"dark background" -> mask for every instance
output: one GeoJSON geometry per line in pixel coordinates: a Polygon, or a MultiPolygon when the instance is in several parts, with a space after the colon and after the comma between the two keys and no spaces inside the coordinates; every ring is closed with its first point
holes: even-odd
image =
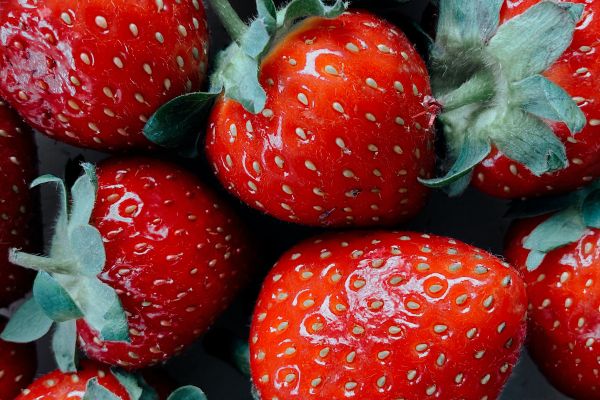
{"type": "MultiPolygon", "coordinates": [[[[485,196],[474,191],[470,191],[461,199],[449,199],[439,192],[433,195],[427,207],[418,219],[402,228],[451,236],[501,255],[503,236],[509,221],[503,218],[507,207],[506,203],[485,196]]],[[[255,236],[261,239],[266,258],[262,264],[257,266],[254,283],[218,322],[216,330],[227,329],[241,336],[246,335],[254,299],[260,287],[261,279],[280,253],[297,241],[318,232],[310,229],[293,227],[256,214],[240,205],[241,212],[246,216],[255,236]]],[[[169,363],[167,367],[168,373],[182,384],[194,383],[204,389],[210,400],[251,400],[249,382],[232,368],[206,353],[200,340],[196,345],[169,363]]],[[[560,400],[565,398],[552,389],[540,374],[525,354],[502,399],[560,400]]],[[[101,153],[85,151],[57,143],[38,134],[40,172],[62,175],[67,161],[83,154],[88,161],[96,161],[107,157],[101,153]]],[[[393,11],[382,8],[379,12],[385,17],[403,26],[415,42],[422,42],[423,36],[413,31],[409,21],[420,19],[427,4],[426,0],[415,0],[393,11]]],[[[44,189],[42,196],[45,226],[51,226],[54,216],[54,193],[44,189]]],[[[213,38],[212,54],[227,43],[227,38],[221,27],[212,14],[210,15],[213,38]]],[[[40,373],[53,369],[54,365],[48,350],[48,344],[46,340],[40,344],[40,373]]],[[[186,161],[188,167],[216,186],[202,161],[186,161]]],[[[242,15],[249,16],[253,14],[254,2],[249,0],[232,0],[233,4],[242,15]]],[[[362,0],[361,4],[370,8],[388,2],[383,0],[362,0]]]]}

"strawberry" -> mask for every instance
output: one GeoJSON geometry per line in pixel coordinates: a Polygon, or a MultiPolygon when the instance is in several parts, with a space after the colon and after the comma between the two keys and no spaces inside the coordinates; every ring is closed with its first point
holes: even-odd
{"type": "MultiPolygon", "coordinates": [[[[90,165],[85,166],[86,173],[72,187],[72,207],[69,213],[63,203],[49,257],[41,257],[13,251],[12,258],[17,264],[39,270],[34,287],[34,297],[16,313],[3,335],[8,339],[16,341],[34,340],[47,332],[53,321],[58,323],[54,341],[57,360],[64,370],[73,371],[75,338],[79,338],[81,349],[93,360],[130,369],[139,368],[167,360],[202,334],[229,303],[246,278],[251,258],[245,231],[231,209],[191,174],[171,164],[149,159],[133,158],[116,158],[101,163],[96,174],[90,165]],[[28,319],[36,321],[33,329],[28,319]]],[[[54,182],[58,184],[64,200],[64,185],[58,178],[45,176],[34,183],[54,182]]]]}
{"type": "Polygon", "coordinates": [[[451,185],[450,193],[459,194],[472,179],[474,186],[489,195],[505,198],[533,197],[569,191],[585,185],[600,176],[600,150],[598,110],[599,97],[595,90],[600,69],[594,46],[600,24],[594,17],[600,10],[600,3],[583,0],[559,1],[524,0],[520,1],[497,0],[469,3],[467,7],[460,0],[441,0],[437,37],[431,56],[432,83],[434,94],[443,107],[440,117],[449,147],[448,157],[450,166],[447,176],[425,183],[434,187],[451,185]]]}
{"type": "Polygon", "coordinates": [[[32,278],[30,272],[14,266],[8,262],[8,249],[12,246],[27,246],[32,234],[29,224],[33,210],[31,197],[27,186],[34,177],[36,161],[36,151],[31,130],[25,126],[12,110],[0,99],[0,180],[2,184],[0,190],[0,307],[4,307],[21,297],[30,290],[32,278]]]}
{"type": "Polygon", "coordinates": [[[200,0],[166,2],[162,0],[118,1],[87,0],[79,1],[37,0],[25,3],[18,0],[3,1],[0,11],[0,43],[3,49],[0,59],[0,93],[32,126],[54,138],[74,145],[104,150],[122,150],[130,148],[146,148],[150,145],[140,132],[148,118],[164,102],[187,91],[200,88],[207,62],[208,32],[205,11],[200,0]]]}
{"type": "Polygon", "coordinates": [[[507,237],[506,256],[523,274],[530,302],[528,345],[530,353],[545,376],[560,390],[574,399],[583,400],[600,399],[600,382],[598,372],[598,363],[600,359],[600,292],[596,288],[600,278],[600,182],[592,187],[568,197],[567,208],[547,215],[530,218],[515,223],[507,237]]]}
{"type": "MultiPolygon", "coordinates": [[[[20,392],[24,388],[33,380],[37,367],[35,346],[32,344],[20,344],[10,343],[0,340],[0,399],[5,400],[13,400],[20,392]]],[[[5,323],[4,318],[0,317],[0,329],[4,329],[5,323]]]]}
{"type": "Polygon", "coordinates": [[[164,386],[165,377],[148,376],[153,379],[146,382],[144,377],[126,374],[121,371],[111,370],[99,364],[88,361],[83,361],[81,370],[71,373],[66,373],[59,370],[54,371],[38,379],[18,396],[15,400],[53,400],[74,399],[94,400],[98,399],[117,400],[136,400],[140,399],[157,400],[181,400],[185,399],[194,400],[206,400],[205,396],[199,389],[188,386],[178,389],[170,395],[161,391],[155,391],[148,383],[152,386],[164,386]],[[178,397],[183,390],[193,393],[193,397],[178,397]]]}
{"type": "Polygon", "coordinates": [[[486,252],[451,239],[414,233],[392,232],[356,233],[331,234],[299,245],[283,256],[266,279],[256,307],[251,332],[250,352],[252,377],[259,398],[282,400],[316,398],[339,400],[347,398],[388,400],[437,398],[450,399],[496,399],[517,360],[525,334],[526,297],[524,284],[515,270],[486,252]]]}
{"type": "MultiPolygon", "coordinates": [[[[211,112],[206,147],[209,160],[222,184],[247,204],[279,219],[307,225],[336,227],[351,225],[364,226],[397,223],[415,215],[423,206],[428,191],[417,180],[431,176],[434,165],[433,133],[430,116],[435,106],[431,99],[430,83],[425,64],[405,35],[391,24],[366,12],[346,12],[341,1],[328,8],[319,1],[295,0],[279,11],[265,12],[263,0],[258,2],[259,16],[248,28],[244,24],[236,29],[248,32],[219,57],[217,70],[212,78],[216,93],[225,88],[211,112]],[[268,37],[278,37],[261,48],[249,47],[250,36],[261,28],[268,37]],[[299,16],[307,16],[317,7],[322,7],[317,16],[306,19],[290,29],[299,16]],[[254,59],[248,60],[248,54],[260,54],[254,59]]],[[[172,125],[185,99],[170,105],[151,121],[148,128],[155,131],[162,118],[165,131],[172,125]]],[[[234,12],[223,12],[229,5],[226,0],[213,0],[215,9],[220,12],[234,39],[240,37],[232,23],[237,17],[234,12]]]]}

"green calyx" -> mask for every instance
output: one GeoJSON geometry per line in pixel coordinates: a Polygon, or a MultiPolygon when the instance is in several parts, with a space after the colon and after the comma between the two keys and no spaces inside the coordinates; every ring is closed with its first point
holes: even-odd
{"type": "Polygon", "coordinates": [[[75,321],[83,318],[90,327],[97,331],[102,339],[108,341],[129,341],[128,325],[126,316],[115,290],[101,281],[98,277],[102,272],[106,261],[106,257],[101,233],[89,223],[96,199],[97,179],[93,165],[83,164],[84,173],[74,184],[68,197],[64,182],[57,177],[45,175],[32,182],[31,188],[50,183],[56,185],[60,196],[59,209],[52,241],[47,256],[40,256],[21,252],[12,248],[8,257],[13,264],[38,271],[33,288],[33,297],[20,307],[10,320],[1,336],[5,340],[15,342],[32,342],[42,337],[56,324],[52,345],[58,365],[65,372],[74,371],[76,366],[76,328],[75,321]]]}
{"type": "MultiPolygon", "coordinates": [[[[129,373],[119,369],[114,368],[110,371],[118,380],[121,385],[125,388],[129,396],[129,400],[158,400],[159,397],[155,390],[149,386],[141,375],[129,373]]],[[[97,378],[92,378],[87,383],[85,393],[82,400],[121,400],[121,398],[99,383],[97,378]]],[[[166,400],[207,400],[206,395],[198,388],[194,386],[186,386],[176,389],[166,400]]]]}
{"type": "Polygon", "coordinates": [[[523,218],[551,214],[551,216],[535,228],[524,241],[523,246],[530,251],[527,261],[527,268],[531,271],[539,267],[548,253],[555,250],[580,240],[589,228],[600,229],[600,180],[573,193],[548,199],[538,199],[514,204],[510,214],[523,218]]]}
{"type": "Polygon", "coordinates": [[[473,169],[488,156],[494,146],[512,160],[524,165],[536,176],[566,168],[569,163],[564,145],[546,121],[553,121],[565,123],[573,135],[580,132],[586,125],[586,117],[567,92],[541,74],[557,61],[572,42],[575,28],[584,10],[583,4],[542,1],[521,14],[500,25],[500,10],[505,0],[474,1],[470,0],[439,0],[440,16],[436,41],[431,50],[431,68],[433,93],[444,109],[438,118],[443,125],[448,145],[448,172],[443,178],[422,181],[428,187],[449,187],[450,194],[460,194],[470,182],[473,169]]]}
{"type": "Polygon", "coordinates": [[[162,147],[183,150],[185,155],[195,155],[190,149],[196,149],[201,127],[216,98],[221,95],[239,102],[249,113],[257,114],[263,111],[267,100],[265,91],[259,82],[260,64],[273,45],[293,28],[298,21],[310,16],[319,16],[329,18],[334,18],[340,15],[347,9],[348,3],[341,0],[335,0],[334,4],[328,5],[322,0],[292,0],[284,7],[278,10],[272,0],[256,0],[258,16],[248,24],[244,23],[235,12],[228,0],[209,0],[233,40],[230,46],[217,55],[214,70],[210,78],[210,87],[208,92],[198,92],[182,95],[165,104],[150,118],[144,129],[145,136],[152,142],[162,147]]]}

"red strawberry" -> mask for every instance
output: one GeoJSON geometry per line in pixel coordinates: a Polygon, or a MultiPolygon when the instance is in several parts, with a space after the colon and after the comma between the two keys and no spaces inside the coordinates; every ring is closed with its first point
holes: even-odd
{"type": "Polygon", "coordinates": [[[430,176],[434,163],[433,136],[429,120],[430,84],[424,63],[404,34],[387,22],[365,12],[351,12],[332,19],[317,17],[305,20],[273,47],[261,64],[260,82],[266,92],[266,107],[255,116],[235,100],[221,97],[213,110],[206,144],[209,157],[219,178],[226,187],[248,204],[282,220],[304,224],[328,226],[394,224],[415,215],[423,206],[427,191],[416,179],[430,176]]]}
{"type": "Polygon", "coordinates": [[[36,151],[31,130],[27,128],[8,106],[0,100],[0,181],[4,184],[0,185],[0,307],[3,307],[20,298],[30,290],[32,277],[30,272],[9,264],[7,254],[9,248],[13,246],[27,246],[32,234],[29,224],[33,208],[28,186],[34,177],[36,166],[36,151]]]}
{"type": "MultiPolygon", "coordinates": [[[[86,204],[84,200],[90,196],[80,189],[95,178],[89,175],[80,178],[73,188],[74,203],[67,231],[76,232],[78,237],[69,236],[72,247],[64,246],[59,221],[49,258],[41,258],[20,253],[12,255],[18,264],[48,271],[53,274],[38,275],[31,313],[41,308],[40,324],[50,326],[52,318],[58,322],[78,318],[77,331],[81,347],[88,357],[109,364],[133,369],[164,361],[188,345],[206,330],[217,316],[229,303],[246,278],[250,262],[248,241],[240,222],[229,207],[191,174],[171,164],[149,159],[125,158],[106,161],[99,166],[97,173],[98,190],[95,204],[86,204]],[[122,314],[109,307],[114,298],[116,310],[120,309],[119,298],[127,318],[130,343],[123,340],[122,314]],[[90,264],[97,252],[105,252],[106,261],[95,267],[90,264]],[[63,302],[47,297],[53,292],[65,290],[63,302]],[[86,212],[92,213],[87,226],[86,212]],[[82,258],[76,266],[72,260],[82,258]],[[75,302],[70,308],[63,305],[75,302]]],[[[11,323],[18,324],[18,311],[11,323]]]]}
{"type": "MultiPolygon", "coordinates": [[[[120,382],[114,374],[107,368],[98,364],[88,361],[83,361],[81,371],[73,373],[64,373],[59,370],[54,371],[36,380],[33,384],[23,391],[21,395],[15,398],[18,400],[46,400],[83,399],[87,387],[90,381],[95,379],[99,385],[113,394],[117,399],[126,400],[132,399],[126,388],[120,382]]],[[[166,396],[160,395],[160,399],[165,400],[166,396]]]]}
{"type": "Polygon", "coordinates": [[[514,269],[486,252],[451,239],[414,233],[379,233],[347,233],[327,236],[298,245],[282,257],[266,280],[255,311],[251,335],[251,366],[253,382],[261,399],[306,399],[312,397],[335,400],[348,398],[393,400],[401,398],[496,399],[517,360],[525,334],[526,297],[524,284],[514,269]]]}
{"type": "MultiPolygon", "coordinates": [[[[594,179],[600,176],[600,125],[600,97],[596,89],[600,82],[600,58],[594,50],[594,44],[600,32],[600,21],[593,17],[600,12],[600,3],[583,0],[568,0],[573,3],[584,3],[586,7],[570,46],[563,54],[544,74],[549,79],[559,85],[571,95],[585,114],[588,122],[583,130],[573,137],[565,124],[556,123],[552,125],[553,130],[565,145],[569,162],[568,166],[562,170],[536,177],[527,169],[522,167],[496,150],[483,161],[475,171],[477,178],[474,183],[481,190],[489,194],[500,197],[516,198],[556,192],[565,192],[587,184],[594,179]]],[[[541,0],[526,0],[519,2],[505,2],[501,14],[501,21],[507,21],[522,13],[541,0]]]]}
{"type": "Polygon", "coordinates": [[[449,158],[454,164],[445,178],[429,182],[431,186],[454,185],[450,191],[455,194],[464,189],[473,175],[473,184],[482,191],[496,197],[513,198],[530,197],[572,190],[585,185],[600,176],[599,99],[595,90],[600,69],[595,44],[600,26],[595,16],[600,10],[600,3],[583,0],[547,2],[539,0],[474,2],[466,10],[458,0],[441,0],[437,39],[432,52],[432,84],[435,96],[445,108],[440,117],[449,145],[449,158]]]}
{"type": "Polygon", "coordinates": [[[118,1],[87,0],[67,3],[57,0],[37,0],[25,3],[17,0],[4,1],[0,13],[0,44],[4,47],[0,59],[0,92],[31,125],[54,138],[75,145],[105,150],[117,150],[150,146],[141,133],[145,122],[160,105],[183,92],[199,88],[204,76],[207,61],[208,35],[205,11],[200,0],[167,2],[162,0],[118,1]]]}
{"type": "MultiPolygon", "coordinates": [[[[13,400],[20,392],[24,388],[33,380],[37,367],[35,346],[32,344],[17,344],[5,342],[0,339],[0,399],[5,400],[13,400]]],[[[0,317],[0,329],[4,328],[5,322],[4,318],[0,317]]]]}
{"type": "MultiPolygon", "coordinates": [[[[529,323],[528,346],[532,356],[549,381],[566,394],[578,400],[600,399],[600,377],[599,373],[600,347],[600,292],[597,288],[600,277],[600,223],[596,222],[595,227],[582,224],[586,219],[568,209],[549,216],[531,218],[515,223],[507,237],[506,256],[523,274],[529,298],[529,323]],[[540,250],[543,259],[535,261],[535,250],[540,250]],[[550,249],[539,249],[539,245],[547,245],[550,249]]],[[[600,214],[600,203],[595,203],[596,214],[600,214]]]]}

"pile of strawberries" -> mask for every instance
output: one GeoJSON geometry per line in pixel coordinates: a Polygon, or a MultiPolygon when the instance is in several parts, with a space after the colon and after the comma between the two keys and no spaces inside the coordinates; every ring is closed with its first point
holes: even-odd
{"type": "MultiPolygon", "coordinates": [[[[244,22],[227,0],[207,0],[231,38],[231,44],[219,53],[209,53],[210,34],[205,6],[200,0],[127,0],[104,1],[0,0],[0,243],[0,304],[7,319],[0,320],[0,400],[82,399],[87,400],[206,400],[202,389],[169,379],[159,367],[201,338],[244,288],[260,285],[247,338],[227,339],[225,332],[212,332],[205,342],[208,352],[229,358],[252,381],[252,395],[256,400],[498,399],[525,346],[546,379],[561,392],[577,400],[600,400],[600,114],[599,3],[586,0],[439,0],[430,4],[415,39],[426,44],[419,51],[400,26],[385,18],[403,11],[403,1],[349,3],[339,0],[256,0],[256,17],[244,22]],[[452,238],[407,230],[406,223],[419,214],[427,216],[430,189],[442,189],[451,197],[461,196],[470,184],[490,196],[511,201],[511,225],[502,257],[452,238]],[[98,164],[70,163],[64,178],[39,174],[34,137],[38,133],[67,144],[112,154],[98,164]],[[41,243],[39,186],[52,187],[58,210],[45,247],[41,243]],[[34,343],[48,336],[58,369],[33,381],[37,368],[34,343]]],[[[478,197],[482,209],[489,199],[478,197]]]]}

